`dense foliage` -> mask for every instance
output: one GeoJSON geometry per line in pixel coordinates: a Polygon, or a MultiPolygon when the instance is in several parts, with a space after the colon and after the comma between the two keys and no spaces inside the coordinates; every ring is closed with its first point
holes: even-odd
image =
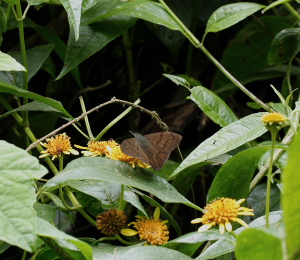
{"type": "Polygon", "coordinates": [[[300,157],[300,138],[297,134],[299,121],[299,71],[300,29],[299,0],[262,0],[254,2],[235,1],[165,0],[0,0],[0,136],[0,259],[144,259],[242,259],[300,259],[300,203],[300,176],[297,164],[300,157]],[[131,131],[143,134],[132,139],[131,131]],[[182,135],[167,134],[163,130],[182,135]]]}

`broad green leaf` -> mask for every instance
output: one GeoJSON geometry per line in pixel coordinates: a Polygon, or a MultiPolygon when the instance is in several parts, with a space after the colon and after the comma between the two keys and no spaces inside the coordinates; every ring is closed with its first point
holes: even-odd
{"type": "Polygon", "coordinates": [[[254,172],[261,157],[265,153],[271,148],[269,147],[257,147],[245,150],[237,154],[228,160],[221,168],[218,172],[211,185],[207,197],[207,202],[209,203],[213,200],[219,197],[226,197],[234,199],[248,198],[250,183],[253,177],[254,172]]]}
{"type": "Polygon", "coordinates": [[[89,180],[107,181],[131,186],[143,190],[147,191],[165,202],[183,203],[196,209],[199,209],[199,207],[190,202],[179,193],[164,179],[144,169],[138,168],[134,169],[127,163],[100,157],[93,157],[89,158],[82,158],[76,159],[69,163],[63,171],[48,181],[42,188],[48,188],[52,187],[52,189],[57,188],[58,184],[67,185],[70,181],[89,180]]]}
{"type": "Polygon", "coordinates": [[[256,113],[245,117],[223,128],[216,133],[212,136],[203,142],[193,151],[188,156],[180,165],[174,172],[170,177],[171,178],[175,176],[180,172],[185,169],[194,165],[202,162],[209,159],[225,153],[234,149],[264,134],[267,130],[263,124],[260,118],[266,113],[262,112],[263,113],[256,113]]]}
{"type": "Polygon", "coordinates": [[[191,260],[193,259],[181,253],[174,250],[162,247],[156,246],[143,246],[139,245],[124,247],[101,246],[95,247],[93,249],[95,259],[116,260],[133,260],[137,259],[146,260],[155,260],[159,259],[168,260],[191,260]]]}
{"type": "Polygon", "coordinates": [[[24,111],[36,111],[49,112],[56,113],[61,116],[63,116],[63,114],[58,110],[53,107],[43,103],[37,101],[33,101],[25,105],[23,105],[6,113],[2,115],[0,115],[0,118],[6,117],[15,112],[24,111]]]}
{"type": "Polygon", "coordinates": [[[251,15],[257,11],[265,7],[264,5],[260,5],[255,3],[249,3],[245,2],[243,3],[237,3],[225,5],[216,10],[210,17],[207,23],[205,34],[209,32],[217,32],[226,29],[251,15]]]}
{"type": "Polygon", "coordinates": [[[116,16],[85,26],[80,26],[80,38],[76,41],[73,33],[71,32],[69,37],[67,50],[65,60],[65,65],[57,78],[58,80],[62,77],[72,69],[77,66],[86,59],[100,50],[104,47],[111,41],[129,29],[136,21],[136,19],[130,17],[122,16],[116,16]]]}
{"type": "Polygon", "coordinates": [[[200,86],[199,86],[192,88],[191,91],[190,99],[194,101],[205,114],[213,121],[217,124],[218,124],[222,127],[224,127],[238,120],[238,119],[233,112],[224,101],[213,92],[204,87],[200,86]]]}
{"type": "Polygon", "coordinates": [[[284,219],[286,226],[286,243],[288,256],[290,257],[299,252],[300,244],[300,239],[299,241],[300,233],[300,228],[298,224],[300,217],[300,204],[298,203],[300,198],[300,174],[299,167],[300,149],[299,151],[300,143],[300,136],[299,134],[294,137],[291,145],[288,156],[288,161],[283,173],[283,185],[282,206],[284,213],[284,219]]]}
{"type": "Polygon", "coordinates": [[[37,212],[37,216],[44,219],[49,222],[54,222],[54,220],[56,213],[57,209],[52,205],[48,204],[35,203],[34,206],[34,210],[37,212]]]}
{"type": "MultiPolygon", "coordinates": [[[[266,183],[262,183],[258,185],[257,185],[250,194],[247,199],[247,203],[251,205],[251,207],[254,211],[254,215],[255,214],[253,218],[257,218],[265,215],[266,192],[266,183]]],[[[281,193],[277,186],[273,185],[271,187],[271,192],[270,201],[271,199],[270,207],[270,211],[276,211],[280,209],[281,209],[281,193]]]]}
{"type": "Polygon", "coordinates": [[[190,86],[190,85],[187,80],[181,77],[173,75],[167,74],[163,74],[163,76],[167,77],[169,79],[175,83],[175,84],[183,86],[189,88],[190,86]]]}
{"type": "MultiPolygon", "coordinates": [[[[54,46],[53,44],[46,44],[48,45],[43,45],[34,47],[30,49],[26,50],[27,61],[28,67],[28,81],[39,71],[42,65],[49,56],[54,46]]],[[[14,82],[10,82],[10,83],[15,84],[21,87],[23,87],[23,73],[19,72],[14,75],[14,82]]],[[[10,55],[15,58],[18,62],[22,62],[22,57],[21,52],[11,52],[10,55]]]]}
{"type": "Polygon", "coordinates": [[[26,71],[26,69],[12,57],[11,56],[0,51],[0,71],[26,71]]]}
{"type": "MultiPolygon", "coordinates": [[[[34,29],[47,41],[52,44],[54,44],[54,50],[62,61],[64,60],[67,48],[65,43],[55,34],[51,31],[44,27],[36,25],[35,25],[31,27],[34,29]]],[[[82,86],[78,67],[73,68],[70,72],[79,86],[82,86]]]]}
{"type": "Polygon", "coordinates": [[[80,24],[81,12],[82,0],[60,0],[60,1],[64,7],[68,15],[68,20],[72,31],[73,30],[75,33],[75,39],[78,40],[79,36],[79,28],[80,24]]]}
{"type": "Polygon", "coordinates": [[[3,203],[0,203],[0,239],[10,244],[15,245],[23,249],[31,252],[33,244],[36,239],[36,213],[34,210],[33,206],[36,200],[36,193],[32,183],[33,179],[37,179],[42,177],[47,173],[47,169],[43,166],[39,164],[38,159],[30,155],[25,151],[15,146],[4,141],[0,141],[0,162],[0,201],[3,203]]]}
{"type": "MultiPolygon", "coordinates": [[[[288,17],[278,16],[264,16],[259,19],[266,26],[262,26],[255,19],[248,23],[240,30],[236,36],[230,43],[223,53],[221,63],[227,70],[241,82],[244,84],[260,80],[268,79],[272,79],[275,77],[285,77],[287,68],[282,66],[280,67],[274,67],[268,68],[267,58],[269,49],[275,35],[282,30],[293,26],[291,21],[286,18],[288,17]]],[[[214,81],[215,91],[225,92],[232,91],[236,88],[222,72],[217,71],[214,81]]],[[[298,69],[294,67],[292,71],[297,74],[298,69]]]]}
{"type": "Polygon", "coordinates": [[[300,49],[300,28],[286,28],[278,33],[275,37],[269,49],[268,56],[267,60],[269,65],[276,65],[288,62],[296,55],[297,55],[300,49]]]}
{"type": "Polygon", "coordinates": [[[11,84],[4,82],[0,80],[0,92],[8,93],[14,95],[21,97],[26,97],[30,99],[38,101],[50,106],[64,114],[66,116],[71,118],[72,117],[63,107],[60,102],[50,98],[44,97],[33,92],[28,91],[11,84]]]}
{"type": "Polygon", "coordinates": [[[144,0],[130,1],[126,2],[121,0],[117,0],[112,3],[110,0],[105,0],[107,1],[102,1],[98,4],[92,7],[91,9],[84,13],[82,19],[84,24],[93,22],[98,21],[101,19],[111,17],[111,16],[122,15],[130,16],[138,18],[143,19],[152,23],[162,25],[167,27],[172,30],[182,30],[178,24],[168,13],[161,4],[155,2],[144,0]]]}
{"type": "Polygon", "coordinates": [[[237,241],[235,255],[238,260],[266,259],[279,260],[283,259],[282,248],[282,243],[281,239],[262,230],[254,229],[249,229],[244,231],[239,235],[237,237],[237,241]]]}
{"type": "Polygon", "coordinates": [[[14,5],[18,3],[20,1],[18,0],[4,0],[4,2],[10,5],[14,5]]]}
{"type": "Polygon", "coordinates": [[[229,233],[220,234],[220,231],[215,229],[213,230],[208,230],[204,232],[193,232],[189,233],[177,238],[172,240],[168,242],[165,246],[168,246],[168,244],[183,243],[197,243],[201,242],[219,240],[224,240],[233,243],[235,243],[235,238],[229,233]]]}
{"type": "MultiPolygon", "coordinates": [[[[58,229],[45,220],[41,218],[37,217],[36,219],[37,225],[37,234],[40,236],[44,237],[48,237],[58,241],[63,240],[67,241],[71,243],[77,247],[87,260],[92,260],[92,249],[89,245],[82,241],[63,232],[58,229]]],[[[60,243],[60,245],[64,245],[64,243],[60,243]]]]}
{"type": "Polygon", "coordinates": [[[82,180],[78,181],[68,182],[68,185],[75,189],[80,191],[93,197],[99,200],[103,204],[108,205],[112,205],[116,202],[120,195],[121,189],[121,185],[119,185],[115,183],[105,181],[85,180],[82,180]]]}

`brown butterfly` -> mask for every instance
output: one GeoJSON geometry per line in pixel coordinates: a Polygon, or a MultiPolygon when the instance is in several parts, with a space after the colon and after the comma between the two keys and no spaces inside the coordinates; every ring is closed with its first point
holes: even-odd
{"type": "Polygon", "coordinates": [[[158,132],[143,136],[137,133],[132,133],[135,138],[125,139],[121,144],[121,148],[122,152],[129,156],[131,156],[139,159],[145,163],[152,166],[156,170],[160,170],[165,163],[168,159],[171,153],[179,144],[182,138],[182,136],[176,133],[172,132],[158,132]]]}

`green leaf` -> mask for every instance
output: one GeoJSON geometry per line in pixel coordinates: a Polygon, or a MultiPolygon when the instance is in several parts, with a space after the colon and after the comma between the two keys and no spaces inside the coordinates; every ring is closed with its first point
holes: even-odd
{"type": "Polygon", "coordinates": [[[190,202],[179,193],[164,179],[144,169],[138,168],[134,169],[127,163],[100,157],[96,158],[90,157],[92,158],[82,158],[76,159],[69,163],[63,171],[48,181],[42,188],[48,188],[52,187],[52,189],[57,188],[58,184],[67,185],[70,181],[89,180],[107,181],[131,186],[143,190],[147,191],[165,202],[182,203],[199,210],[199,207],[190,202]]]}
{"type": "Polygon", "coordinates": [[[32,184],[32,179],[37,179],[42,177],[47,173],[47,169],[43,166],[39,164],[38,159],[30,155],[25,151],[15,146],[4,141],[0,141],[0,162],[0,201],[3,203],[0,203],[0,239],[10,244],[15,245],[23,249],[31,252],[34,243],[36,239],[36,235],[35,231],[36,227],[36,213],[34,210],[33,206],[36,200],[35,190],[32,184]]]}
{"type": "MultiPolygon", "coordinates": [[[[48,45],[43,45],[34,47],[30,49],[26,50],[27,61],[28,67],[28,81],[39,71],[42,65],[49,56],[54,46],[53,44],[46,44],[48,45]]],[[[14,82],[9,82],[14,84],[16,81],[16,85],[17,85],[21,87],[23,86],[23,73],[19,72],[13,77],[15,78],[14,82]]],[[[18,62],[22,62],[22,56],[21,52],[11,52],[10,55],[15,58],[18,62]]]]}
{"type": "Polygon", "coordinates": [[[208,230],[204,232],[193,232],[189,233],[177,238],[170,241],[165,245],[167,246],[168,244],[183,243],[197,243],[201,242],[219,240],[224,240],[233,243],[235,243],[235,238],[229,233],[220,234],[220,231],[215,229],[213,230],[208,230]]]}
{"type": "Polygon", "coordinates": [[[149,217],[148,213],[147,212],[141,203],[138,196],[132,191],[128,189],[130,188],[125,187],[126,191],[125,189],[124,196],[124,200],[126,201],[135,207],[142,212],[145,216],[149,217]]]}
{"type": "Polygon", "coordinates": [[[110,0],[102,1],[97,5],[93,6],[91,9],[84,13],[83,18],[82,16],[83,23],[89,23],[113,16],[119,15],[123,15],[130,16],[138,18],[143,19],[152,23],[162,25],[167,27],[172,30],[181,30],[180,26],[177,23],[168,13],[161,4],[155,2],[144,0],[130,1],[126,2],[121,0],[117,0],[112,3],[110,0]]]}
{"type": "Polygon", "coordinates": [[[66,55],[65,60],[65,65],[57,78],[58,79],[62,78],[64,75],[77,66],[86,59],[100,50],[117,37],[129,29],[136,21],[136,19],[129,17],[119,16],[115,16],[89,25],[80,27],[80,38],[76,41],[74,34],[71,32],[69,37],[66,55]]]}
{"type": "Polygon", "coordinates": [[[226,197],[234,199],[240,199],[248,197],[250,184],[255,170],[260,159],[262,155],[268,151],[271,147],[258,147],[245,150],[237,154],[228,160],[221,168],[218,172],[211,185],[208,194],[207,199],[207,203],[209,203],[213,200],[219,197],[226,197]]]}
{"type": "Polygon", "coordinates": [[[174,250],[156,246],[142,246],[139,244],[138,246],[118,247],[99,246],[93,248],[94,256],[95,259],[116,260],[120,259],[125,260],[141,259],[142,260],[158,260],[156,259],[172,260],[176,259],[181,260],[191,260],[193,259],[185,255],[174,250]]]}
{"type": "Polygon", "coordinates": [[[103,204],[107,205],[111,205],[115,204],[120,195],[121,189],[121,185],[119,185],[115,183],[105,181],[85,180],[82,180],[78,181],[68,182],[68,185],[75,189],[80,191],[93,197],[99,200],[103,204]]]}
{"type": "Polygon", "coordinates": [[[267,60],[269,65],[276,65],[288,62],[296,55],[297,55],[300,49],[300,28],[286,28],[278,33],[275,37],[269,49],[268,56],[267,60]]]}
{"type": "Polygon", "coordinates": [[[20,1],[18,0],[5,0],[3,1],[9,5],[14,5],[18,3],[20,1]]]}
{"type": "Polygon", "coordinates": [[[202,162],[209,159],[225,153],[234,149],[264,134],[267,130],[263,124],[261,118],[265,113],[256,113],[245,117],[223,128],[216,133],[212,136],[203,142],[193,151],[188,156],[180,165],[174,172],[170,177],[171,178],[175,176],[180,172],[185,169],[194,165],[202,162]]]}
{"type": "Polygon", "coordinates": [[[223,127],[224,127],[238,120],[238,119],[233,112],[224,101],[213,92],[204,87],[200,86],[198,86],[191,89],[191,93],[190,97],[209,118],[217,124],[218,124],[223,127]]]}
{"type": "Polygon", "coordinates": [[[15,112],[24,111],[36,111],[49,112],[56,113],[61,116],[63,116],[63,114],[58,110],[53,107],[43,103],[37,101],[33,101],[25,105],[23,105],[6,113],[2,115],[0,115],[0,118],[6,117],[15,112]]]}
{"type": "MultiPolygon", "coordinates": [[[[255,214],[253,218],[257,218],[265,215],[266,201],[266,183],[260,183],[260,184],[256,186],[248,197],[247,199],[247,203],[249,203],[254,211],[255,214]]],[[[270,211],[276,211],[280,209],[281,209],[281,193],[277,186],[273,185],[271,187],[271,194],[270,201],[271,199],[270,211]]]]}
{"type": "Polygon", "coordinates": [[[255,3],[249,3],[246,2],[242,3],[237,3],[225,5],[216,10],[210,17],[207,23],[206,30],[205,34],[209,32],[217,32],[226,29],[251,15],[257,11],[265,7],[264,5],[260,5],[255,3]]]}
{"type": "Polygon", "coordinates": [[[14,95],[21,97],[26,97],[43,103],[50,106],[64,114],[66,116],[72,118],[72,117],[63,107],[60,102],[50,98],[44,97],[35,93],[28,91],[11,84],[4,82],[0,80],[0,92],[8,93],[14,95]]]}
{"type": "MultiPolygon", "coordinates": [[[[244,84],[255,81],[267,79],[272,79],[275,77],[285,77],[287,68],[282,67],[274,67],[268,68],[267,58],[269,49],[275,35],[282,30],[293,26],[290,20],[282,16],[264,16],[259,19],[265,25],[264,27],[255,20],[253,20],[244,26],[230,43],[222,55],[221,64],[235,77],[244,84]]],[[[214,81],[215,90],[227,92],[231,89],[237,89],[222,72],[217,71],[214,81]]],[[[294,73],[298,74],[296,70],[294,68],[294,73]]]]}
{"type": "Polygon", "coordinates": [[[163,74],[163,76],[167,77],[169,79],[175,83],[175,84],[183,86],[189,88],[190,86],[189,82],[185,79],[181,77],[169,74],[163,74]]]}
{"type": "Polygon", "coordinates": [[[57,209],[53,206],[48,204],[35,203],[34,205],[34,209],[37,213],[37,216],[44,219],[49,222],[54,222],[54,217],[55,219],[57,209]]]}
{"type": "Polygon", "coordinates": [[[0,51],[0,71],[26,71],[26,69],[12,57],[7,54],[4,53],[0,51]]]}
{"type": "MultiPolygon", "coordinates": [[[[58,241],[63,240],[67,241],[71,243],[77,247],[87,260],[92,260],[92,250],[91,246],[90,246],[84,242],[63,232],[59,230],[44,219],[38,217],[36,218],[37,226],[37,234],[40,236],[45,237],[49,237],[53,239],[58,241]]],[[[64,247],[65,243],[60,243],[61,247],[70,248],[68,247],[64,247]]]]}
{"type": "Polygon", "coordinates": [[[300,136],[298,133],[292,142],[289,153],[288,161],[283,173],[283,183],[284,189],[282,197],[282,206],[284,213],[284,221],[286,225],[286,240],[287,252],[290,257],[299,252],[300,244],[299,236],[300,238],[300,228],[298,224],[300,217],[300,204],[298,203],[300,198],[300,178],[299,167],[300,149],[299,151],[300,143],[300,136]]]}
{"type": "Polygon", "coordinates": [[[61,3],[64,7],[66,11],[68,16],[68,20],[71,28],[72,28],[71,30],[75,31],[75,39],[78,40],[79,36],[79,30],[81,14],[81,10],[82,0],[75,0],[77,1],[69,0],[60,0],[61,3]]]}
{"type": "MultiPolygon", "coordinates": [[[[35,24],[32,26],[45,40],[54,45],[54,50],[62,61],[64,61],[65,56],[67,47],[65,43],[55,34],[51,31],[49,30],[45,27],[39,26],[35,24]]],[[[70,72],[79,86],[83,85],[82,84],[81,81],[78,67],[73,68],[70,72]]]]}
{"type": "Polygon", "coordinates": [[[43,192],[43,196],[44,195],[51,199],[56,206],[57,207],[61,209],[67,210],[60,198],[54,194],[49,192],[43,192]]]}
{"type": "Polygon", "coordinates": [[[281,239],[277,238],[277,237],[262,230],[252,229],[247,229],[237,236],[237,242],[235,254],[238,260],[242,260],[265,259],[279,260],[283,259],[282,248],[282,243],[281,239]]]}

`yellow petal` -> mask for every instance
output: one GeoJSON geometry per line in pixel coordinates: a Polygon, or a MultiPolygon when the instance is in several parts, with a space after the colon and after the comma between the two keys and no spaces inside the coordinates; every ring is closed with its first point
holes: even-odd
{"type": "Polygon", "coordinates": [[[135,230],[131,229],[122,229],[121,232],[122,235],[127,236],[133,236],[138,234],[139,233],[135,230]]]}
{"type": "Polygon", "coordinates": [[[222,222],[219,226],[219,230],[222,235],[225,231],[225,226],[222,222]]]}
{"type": "Polygon", "coordinates": [[[198,232],[203,232],[211,228],[212,226],[212,224],[204,224],[206,225],[202,225],[198,230],[198,232]]]}
{"type": "Polygon", "coordinates": [[[156,208],[153,215],[154,219],[158,220],[160,216],[160,209],[161,208],[157,207],[156,208]]]}
{"type": "Polygon", "coordinates": [[[230,222],[226,222],[225,225],[226,230],[229,232],[233,231],[232,230],[232,226],[230,222]]]}
{"type": "Polygon", "coordinates": [[[203,221],[203,218],[197,218],[193,220],[190,222],[193,224],[199,223],[203,221]]]}
{"type": "Polygon", "coordinates": [[[244,221],[238,218],[232,218],[233,221],[237,222],[247,228],[249,227],[244,221]]]}
{"type": "Polygon", "coordinates": [[[78,145],[75,144],[74,146],[81,149],[87,149],[88,150],[90,148],[86,147],[85,147],[78,145]]]}

